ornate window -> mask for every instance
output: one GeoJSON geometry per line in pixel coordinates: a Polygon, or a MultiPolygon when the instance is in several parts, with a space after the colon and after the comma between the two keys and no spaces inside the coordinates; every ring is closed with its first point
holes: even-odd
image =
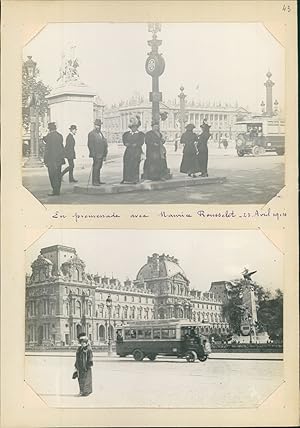
{"type": "Polygon", "coordinates": [[[139,307],[138,310],[138,316],[137,314],[138,319],[142,319],[142,307],[139,307]]]}
{"type": "Polygon", "coordinates": [[[77,300],[75,306],[75,313],[77,317],[81,317],[82,315],[81,307],[81,303],[77,300]]]}

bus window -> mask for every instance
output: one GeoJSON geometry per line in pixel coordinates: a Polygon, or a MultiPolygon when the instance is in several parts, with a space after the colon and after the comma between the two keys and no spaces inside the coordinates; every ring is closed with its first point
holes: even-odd
{"type": "Polygon", "coordinates": [[[140,329],[138,329],[137,332],[137,339],[143,339],[144,337],[144,330],[140,329]]]}
{"type": "Polygon", "coordinates": [[[131,339],[136,339],[136,330],[131,330],[130,333],[131,339]]]}
{"type": "Polygon", "coordinates": [[[117,329],[116,337],[116,341],[119,342],[123,342],[122,332],[123,331],[119,329],[118,331],[117,329]]]}
{"type": "Polygon", "coordinates": [[[151,335],[152,337],[151,333],[151,329],[146,329],[144,330],[145,338],[146,339],[151,339],[151,335]]]}
{"type": "Polygon", "coordinates": [[[153,329],[153,339],[159,339],[161,338],[161,334],[160,329],[153,329]]]}
{"type": "Polygon", "coordinates": [[[176,333],[175,329],[162,329],[161,331],[162,335],[162,339],[175,339],[176,337],[176,333]]]}
{"type": "Polygon", "coordinates": [[[185,327],[182,327],[181,330],[181,338],[184,338],[189,336],[189,328],[185,327]]]}
{"type": "Polygon", "coordinates": [[[125,339],[130,339],[131,337],[131,330],[129,329],[125,329],[124,334],[125,332],[125,339]]]}

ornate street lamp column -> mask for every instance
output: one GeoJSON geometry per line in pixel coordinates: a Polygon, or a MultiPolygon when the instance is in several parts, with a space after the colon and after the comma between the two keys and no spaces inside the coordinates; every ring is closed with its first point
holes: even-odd
{"type": "Polygon", "coordinates": [[[272,93],[272,89],[275,83],[271,80],[272,73],[269,70],[268,73],[266,75],[268,79],[264,84],[264,85],[266,88],[266,113],[268,116],[272,116],[273,114],[273,110],[272,93]]]}
{"type": "Polygon", "coordinates": [[[159,122],[160,120],[160,109],[159,104],[162,100],[162,94],[159,90],[159,77],[163,74],[165,67],[165,62],[162,56],[162,54],[158,53],[158,48],[162,43],[162,41],[157,39],[157,32],[161,31],[161,23],[152,23],[148,25],[148,31],[152,33],[152,39],[148,41],[148,45],[151,47],[151,51],[148,55],[145,66],[147,72],[152,78],[152,91],[149,95],[149,99],[152,103],[152,121],[159,122]]]}
{"type": "Polygon", "coordinates": [[[108,323],[108,356],[110,356],[112,355],[111,340],[111,315],[112,303],[112,299],[110,295],[109,295],[106,300],[106,304],[108,311],[109,322],[108,323]]]}
{"type": "Polygon", "coordinates": [[[87,328],[86,321],[86,312],[85,308],[86,304],[86,296],[84,292],[82,292],[81,300],[82,304],[82,312],[81,323],[83,331],[85,332],[88,337],[88,332],[86,326],[87,328]]]}
{"type": "MultiPolygon", "coordinates": [[[[39,157],[39,125],[38,102],[37,95],[33,91],[32,84],[31,86],[30,93],[28,98],[27,107],[29,108],[30,126],[30,151],[29,158],[24,165],[25,168],[43,167],[43,163],[39,157]]],[[[36,65],[37,63],[33,61],[31,56],[27,56],[29,57],[25,63],[25,67],[28,79],[33,84],[35,76],[36,65]]]]}
{"type": "Polygon", "coordinates": [[[185,100],[186,96],[184,93],[184,88],[182,85],[180,88],[180,93],[178,96],[180,100],[180,129],[182,135],[184,133],[185,125],[185,100]]]}
{"type": "Polygon", "coordinates": [[[73,337],[73,308],[72,310],[73,302],[72,293],[73,292],[69,291],[68,299],[69,305],[69,316],[68,320],[69,328],[69,345],[72,345],[73,343],[74,338],[73,337]]]}

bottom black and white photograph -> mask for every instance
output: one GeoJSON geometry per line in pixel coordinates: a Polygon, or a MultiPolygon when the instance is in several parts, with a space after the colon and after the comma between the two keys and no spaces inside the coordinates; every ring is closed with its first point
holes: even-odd
{"type": "Polygon", "coordinates": [[[26,249],[25,304],[25,381],[47,406],[65,408],[250,408],[262,406],[284,382],[283,333],[283,296],[284,292],[283,253],[259,230],[152,230],[50,229],[26,249]]]}

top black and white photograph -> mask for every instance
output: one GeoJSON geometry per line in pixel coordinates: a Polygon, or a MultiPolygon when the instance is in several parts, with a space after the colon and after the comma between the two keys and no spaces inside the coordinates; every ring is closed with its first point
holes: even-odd
{"type": "Polygon", "coordinates": [[[266,204],[280,192],[285,184],[285,49],[263,23],[146,23],[49,23],[37,33],[23,49],[22,82],[22,174],[23,186],[43,204],[266,204]]]}

